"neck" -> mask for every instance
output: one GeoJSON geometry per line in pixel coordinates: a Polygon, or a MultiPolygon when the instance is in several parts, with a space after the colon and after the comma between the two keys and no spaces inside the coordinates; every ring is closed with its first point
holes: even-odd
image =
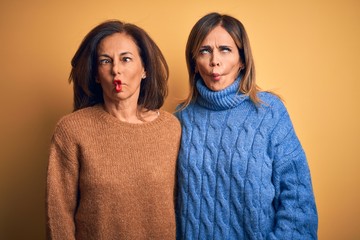
{"type": "Polygon", "coordinates": [[[119,102],[118,104],[108,103],[107,104],[106,100],[103,106],[106,112],[123,122],[132,123],[142,123],[151,121],[157,118],[158,116],[158,112],[154,111],[149,111],[143,108],[141,108],[136,104],[127,104],[123,102],[119,102]]]}
{"type": "Polygon", "coordinates": [[[138,112],[139,112],[137,103],[132,101],[117,101],[119,102],[108,101],[108,99],[104,99],[104,109],[111,115],[115,117],[124,122],[128,122],[131,123],[139,121],[138,116],[138,112]]]}

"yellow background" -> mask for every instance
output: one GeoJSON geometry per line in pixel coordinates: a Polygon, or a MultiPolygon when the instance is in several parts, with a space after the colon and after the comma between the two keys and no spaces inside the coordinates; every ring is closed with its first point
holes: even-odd
{"type": "Polygon", "coordinates": [[[264,89],[276,91],[284,98],[296,130],[308,157],[319,215],[319,239],[329,240],[348,239],[360,239],[359,208],[360,199],[359,186],[360,146],[359,142],[360,88],[359,58],[360,54],[360,2],[356,0],[305,0],[301,1],[277,0],[217,0],[147,1],[129,0],[81,1],[71,0],[53,1],[39,0],[25,1],[16,0],[0,2],[0,100],[1,106],[0,133],[0,239],[44,239],[45,219],[44,203],[45,179],[49,141],[56,121],[72,109],[72,86],[67,83],[71,59],[85,34],[93,27],[104,20],[114,18],[137,24],[145,29],[154,39],[162,50],[170,66],[170,94],[165,105],[166,110],[173,111],[178,100],[185,97],[188,89],[184,52],[187,36],[194,23],[202,16],[211,11],[231,14],[243,22],[248,32],[253,49],[259,85],[264,89]]]}

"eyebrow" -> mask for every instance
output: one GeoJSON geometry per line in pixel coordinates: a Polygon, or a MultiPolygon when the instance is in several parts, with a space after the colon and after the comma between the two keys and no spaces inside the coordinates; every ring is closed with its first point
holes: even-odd
{"type": "MultiPolygon", "coordinates": [[[[120,56],[123,56],[128,54],[133,55],[134,55],[134,54],[128,51],[124,52],[122,52],[118,55],[120,56]]],[[[111,58],[110,55],[109,55],[105,53],[101,54],[99,54],[99,57],[103,56],[101,57],[106,57],[111,58]]]]}
{"type": "Polygon", "coordinates": [[[120,53],[120,56],[127,55],[127,54],[134,55],[132,52],[127,52],[129,51],[120,53]]]}
{"type": "Polygon", "coordinates": [[[210,49],[212,48],[208,45],[204,45],[199,47],[201,48],[199,49],[210,49]]]}
{"type": "Polygon", "coordinates": [[[228,45],[220,45],[219,48],[224,48],[224,47],[228,48],[232,48],[232,46],[228,45]]]}
{"type": "MultiPolygon", "coordinates": [[[[209,45],[204,45],[199,47],[201,48],[199,49],[211,49],[213,48],[209,45]]],[[[233,48],[229,45],[219,45],[218,48],[233,48]]]]}

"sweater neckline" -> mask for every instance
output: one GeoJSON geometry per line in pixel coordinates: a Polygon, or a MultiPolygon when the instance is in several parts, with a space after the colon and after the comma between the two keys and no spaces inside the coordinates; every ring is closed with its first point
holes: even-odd
{"type": "Polygon", "coordinates": [[[243,102],[248,96],[244,94],[239,93],[238,91],[241,79],[240,75],[231,85],[224,89],[219,91],[213,91],[209,89],[201,78],[196,81],[196,86],[199,93],[197,100],[198,104],[206,108],[213,110],[224,110],[233,108],[237,106],[243,102]]]}
{"type": "Polygon", "coordinates": [[[94,106],[94,107],[98,113],[101,119],[111,124],[115,124],[123,127],[134,128],[146,128],[152,126],[156,126],[160,125],[161,127],[161,122],[165,122],[165,114],[163,110],[157,110],[158,114],[158,117],[152,121],[140,123],[131,123],[122,121],[113,116],[107,112],[101,104],[99,104],[94,106]]]}

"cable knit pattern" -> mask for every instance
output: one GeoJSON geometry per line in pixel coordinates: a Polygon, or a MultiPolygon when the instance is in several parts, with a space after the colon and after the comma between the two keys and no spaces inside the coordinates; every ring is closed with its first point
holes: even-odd
{"type": "Polygon", "coordinates": [[[47,239],[107,240],[112,239],[175,239],[176,231],[174,204],[175,168],[179,148],[181,131],[179,121],[171,114],[161,110],[159,117],[153,121],[141,124],[133,124],[122,122],[104,111],[100,105],[79,110],[64,117],[57,124],[52,140],[50,151],[47,182],[47,239]]]}
{"type": "Polygon", "coordinates": [[[214,92],[209,90],[201,79],[197,81],[197,87],[199,94],[198,100],[176,114],[182,125],[182,138],[178,161],[177,233],[177,239],[252,239],[256,240],[269,239],[297,239],[302,240],[317,239],[317,213],[309,170],[305,154],[297,137],[286,109],[282,102],[275,95],[263,92],[258,94],[263,103],[257,108],[247,96],[236,93],[241,79],[237,79],[232,85],[222,91],[214,92]]]}

